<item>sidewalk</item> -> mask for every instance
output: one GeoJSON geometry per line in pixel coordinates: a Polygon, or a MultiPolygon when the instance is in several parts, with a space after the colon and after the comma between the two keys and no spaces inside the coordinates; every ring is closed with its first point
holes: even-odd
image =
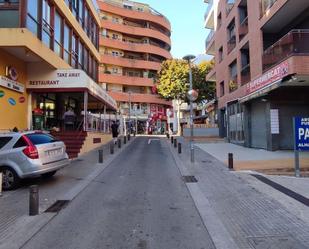
{"type": "Polygon", "coordinates": [[[5,191],[0,199],[0,249],[19,248],[40,229],[50,221],[58,213],[45,213],[43,212],[57,200],[72,200],[98,175],[116,158],[123,148],[130,145],[134,142],[133,136],[127,143],[125,147],[122,140],[122,147],[120,150],[115,144],[115,154],[110,156],[109,143],[87,153],[72,161],[70,165],[57,172],[53,178],[49,179],[38,178],[26,180],[22,187],[14,191],[5,191]],[[34,184],[39,185],[39,192],[40,204],[39,202],[40,215],[36,216],[29,216],[28,202],[29,194],[28,187],[34,184]],[[98,164],[98,150],[103,148],[104,160],[103,164],[98,164]]]}
{"type": "MultiPolygon", "coordinates": [[[[199,148],[195,148],[195,162],[192,166],[190,162],[189,144],[184,142],[183,138],[179,138],[183,143],[183,153],[179,156],[174,148],[170,145],[170,141],[166,140],[182,175],[194,175],[198,181],[197,183],[187,183],[188,188],[204,222],[215,244],[218,249],[225,249],[238,248],[245,249],[250,248],[254,249],[275,248],[286,249],[284,248],[303,249],[308,248],[309,242],[309,218],[309,207],[290,197],[274,189],[247,173],[230,172],[227,168],[225,164],[199,148]]],[[[294,190],[299,192],[299,187],[294,186],[294,190]]],[[[308,186],[306,180],[304,185],[308,186]]],[[[222,151],[225,154],[224,148],[222,151]]]]}
{"type": "MultiPolygon", "coordinates": [[[[294,175],[294,151],[270,151],[259,149],[248,148],[241,146],[229,143],[223,142],[217,143],[199,143],[195,145],[205,151],[223,163],[227,163],[228,153],[233,153],[234,157],[234,170],[257,170],[264,173],[277,174],[281,174],[294,175]]],[[[309,171],[309,152],[300,152],[300,165],[301,169],[305,171],[309,171]]]]}

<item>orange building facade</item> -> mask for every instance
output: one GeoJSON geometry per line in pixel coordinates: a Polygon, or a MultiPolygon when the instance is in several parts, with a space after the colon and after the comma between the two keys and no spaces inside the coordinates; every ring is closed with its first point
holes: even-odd
{"type": "Polygon", "coordinates": [[[118,0],[99,0],[98,4],[100,11],[101,28],[99,46],[101,61],[99,69],[99,81],[108,92],[117,102],[120,113],[127,119],[127,124],[139,133],[161,133],[165,131],[167,126],[166,117],[166,109],[172,104],[158,97],[155,86],[157,73],[160,68],[161,62],[170,58],[171,41],[170,39],[171,29],[169,21],[162,15],[154,10],[148,5],[135,2],[118,0]]]}

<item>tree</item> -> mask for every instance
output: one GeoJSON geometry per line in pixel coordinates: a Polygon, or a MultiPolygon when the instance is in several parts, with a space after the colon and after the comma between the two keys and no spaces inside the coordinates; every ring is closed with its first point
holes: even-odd
{"type": "MultiPolygon", "coordinates": [[[[157,88],[158,92],[163,98],[168,100],[177,99],[183,101],[188,101],[186,95],[189,88],[189,66],[187,61],[183,60],[175,59],[163,61],[158,77],[158,83],[157,88]]],[[[193,88],[199,92],[199,96],[196,102],[200,103],[214,98],[215,92],[215,82],[206,82],[206,76],[213,67],[213,62],[204,61],[198,65],[191,65],[192,68],[193,88]]]]}

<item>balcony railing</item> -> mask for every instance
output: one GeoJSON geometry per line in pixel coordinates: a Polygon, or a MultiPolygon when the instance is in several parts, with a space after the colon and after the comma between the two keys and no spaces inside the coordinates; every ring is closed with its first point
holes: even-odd
{"type": "Polygon", "coordinates": [[[234,36],[232,36],[229,40],[227,44],[227,52],[230,53],[236,46],[236,37],[234,36]]]}
{"type": "Polygon", "coordinates": [[[212,8],[213,4],[213,0],[210,0],[208,4],[207,8],[204,15],[204,20],[206,20],[209,13],[212,8]]]}
{"type": "Polygon", "coordinates": [[[273,5],[277,0],[260,0],[260,17],[263,17],[266,13],[273,5]]]}
{"type": "Polygon", "coordinates": [[[239,36],[240,40],[244,37],[245,37],[248,32],[248,17],[247,17],[240,23],[239,32],[239,36]]]}
{"type": "Polygon", "coordinates": [[[209,48],[207,47],[209,46],[211,42],[213,37],[214,37],[214,30],[211,30],[206,39],[205,44],[205,48],[209,48]]]}
{"type": "Polygon", "coordinates": [[[241,85],[243,85],[247,83],[251,80],[250,68],[250,64],[247,64],[249,65],[244,66],[241,71],[241,85]]]}
{"type": "Polygon", "coordinates": [[[304,30],[292,30],[271,46],[264,51],[263,56],[263,69],[264,71],[275,65],[279,63],[285,59],[293,55],[309,55],[309,29],[304,30]]]}

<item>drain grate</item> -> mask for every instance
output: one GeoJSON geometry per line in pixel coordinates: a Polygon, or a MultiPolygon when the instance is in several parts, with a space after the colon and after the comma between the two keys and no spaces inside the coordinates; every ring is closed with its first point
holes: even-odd
{"type": "Polygon", "coordinates": [[[307,206],[309,206],[309,199],[304,196],[297,193],[275,182],[270,180],[262,175],[252,174],[251,175],[259,180],[264,183],[270,186],[284,194],[298,201],[307,206]]]}
{"type": "Polygon", "coordinates": [[[69,200],[58,200],[48,208],[45,212],[50,212],[54,213],[58,212],[67,206],[69,202],[69,200]]]}
{"type": "Polygon", "coordinates": [[[194,177],[196,176],[182,176],[183,181],[187,183],[194,183],[198,182],[196,178],[194,177]]]}
{"type": "Polygon", "coordinates": [[[269,249],[273,248],[288,249],[294,248],[301,249],[305,249],[306,247],[292,237],[290,236],[269,236],[265,237],[251,237],[247,238],[251,246],[256,249],[264,249],[269,248],[269,249]]]}

